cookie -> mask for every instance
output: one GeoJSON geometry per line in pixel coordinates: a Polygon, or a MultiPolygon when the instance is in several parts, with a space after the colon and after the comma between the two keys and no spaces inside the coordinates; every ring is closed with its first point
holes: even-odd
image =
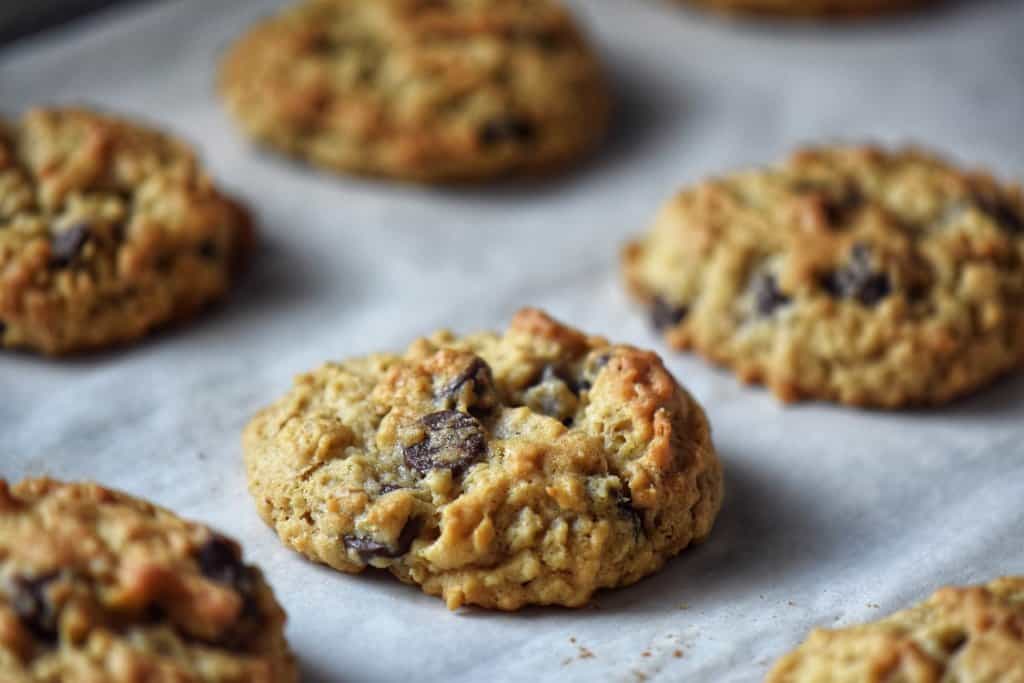
{"type": "Polygon", "coordinates": [[[243,563],[237,544],[201,525],[182,520],[167,510],[92,483],[63,483],[47,479],[31,479],[12,486],[0,479],[0,678],[9,683],[100,681],[107,683],[290,683],[299,678],[283,634],[285,615],[258,569],[243,563]]]}
{"type": "Polygon", "coordinates": [[[244,432],[244,451],[250,489],[260,513],[286,544],[311,559],[352,574],[375,566],[444,599],[451,610],[466,604],[513,611],[527,604],[585,605],[596,590],[630,584],[660,568],[666,560],[709,534],[723,498],[723,478],[703,410],[675,381],[656,354],[580,333],[533,309],[519,311],[506,334],[482,333],[459,337],[443,330],[413,343],[404,355],[380,354],[329,364],[298,378],[289,394],[258,414],[244,432]]]}
{"type": "Polygon", "coordinates": [[[117,118],[81,109],[35,109],[13,124],[0,122],[0,347],[26,348],[53,355],[104,348],[135,340],[158,326],[186,318],[224,294],[251,239],[250,223],[244,210],[213,187],[187,146],[169,136],[117,118]]]}
{"type": "Polygon", "coordinates": [[[732,14],[753,15],[767,15],[781,17],[818,17],[839,18],[862,17],[905,10],[927,4],[932,0],[681,0],[716,11],[732,14]]]}
{"type": "Polygon", "coordinates": [[[746,382],[764,382],[784,401],[813,398],[860,406],[892,408],[916,404],[940,404],[963,395],[1024,364],[1024,194],[1020,187],[1001,184],[984,173],[961,171],[949,163],[917,150],[887,151],[869,147],[824,147],[796,152],[785,164],[710,180],[683,191],[665,205],[648,234],[625,247],[622,265],[627,286],[649,307],[653,322],[676,349],[694,349],[713,361],[732,368],[746,382]]]}
{"type": "Polygon", "coordinates": [[[803,644],[775,664],[766,683],[948,683],[963,682],[1024,683],[1024,577],[1005,577],[984,586],[963,588],[953,587],[941,589],[925,602],[874,623],[837,630],[815,630],[803,644]]]}
{"type": "Polygon", "coordinates": [[[222,95],[231,114],[250,136],[280,151],[332,170],[426,182],[477,180],[509,173],[533,173],[561,167],[587,153],[602,137],[608,120],[609,98],[600,64],[567,12],[553,0],[307,0],[255,26],[231,48],[224,61],[220,81],[222,95]]]}

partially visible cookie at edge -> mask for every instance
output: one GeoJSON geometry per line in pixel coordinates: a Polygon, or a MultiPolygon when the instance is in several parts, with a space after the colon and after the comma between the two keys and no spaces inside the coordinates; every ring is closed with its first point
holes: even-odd
{"type": "Polygon", "coordinates": [[[1002,578],[983,586],[942,588],[924,602],[874,623],[833,630],[815,629],[803,644],[777,662],[766,679],[766,683],[888,683],[895,682],[932,683],[982,681],[997,683],[1021,683],[1024,679],[1024,576],[1002,578]]]}
{"type": "Polygon", "coordinates": [[[801,18],[861,18],[904,11],[930,4],[935,0],[675,0],[676,2],[693,4],[715,11],[731,15],[801,18]]]}
{"type": "Polygon", "coordinates": [[[240,547],[228,538],[142,500],[90,483],[64,483],[47,479],[31,479],[12,485],[0,479],[0,678],[9,683],[96,681],[111,683],[293,683],[298,681],[297,668],[283,635],[285,615],[258,569],[243,562],[240,547]]]}
{"type": "Polygon", "coordinates": [[[649,232],[624,248],[622,266],[627,287],[648,306],[654,324],[673,348],[693,349],[713,361],[732,368],[743,381],[765,383],[783,400],[822,399],[860,406],[888,408],[941,404],[966,394],[1024,365],[1024,193],[1019,186],[1001,183],[984,172],[968,172],[918,149],[893,150],[852,146],[803,149],[778,166],[739,172],[682,190],[662,208],[649,232]]]}
{"type": "Polygon", "coordinates": [[[245,209],[213,186],[190,147],[171,136],[115,116],[79,108],[37,108],[26,113],[19,121],[0,122],[0,347],[31,349],[53,355],[108,348],[138,339],[156,327],[190,317],[226,292],[252,241],[252,225],[245,209]]]}
{"type": "Polygon", "coordinates": [[[656,354],[582,334],[531,308],[518,312],[505,335],[486,332],[459,337],[444,331],[415,341],[403,355],[382,353],[328,364],[297,378],[291,392],[257,415],[244,431],[244,454],[250,489],[260,514],[286,544],[309,558],[351,574],[377,567],[444,599],[451,609],[467,604],[512,611],[529,604],[583,606],[598,589],[627,585],[659,569],[671,557],[709,534],[723,498],[723,476],[703,410],[668,372],[656,354]]]}
{"type": "Polygon", "coordinates": [[[423,182],[474,181],[507,174],[530,174],[559,169],[590,151],[603,137],[609,115],[609,95],[600,62],[569,14],[556,0],[526,0],[511,3],[497,0],[305,0],[254,26],[228,51],[221,68],[220,89],[230,114],[251,137],[280,151],[332,170],[423,182]]]}

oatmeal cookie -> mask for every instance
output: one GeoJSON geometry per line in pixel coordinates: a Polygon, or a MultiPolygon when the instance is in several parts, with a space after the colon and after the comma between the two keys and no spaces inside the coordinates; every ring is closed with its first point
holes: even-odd
{"type": "Polygon", "coordinates": [[[770,683],[1024,683],[1024,577],[1005,577],[985,586],[943,588],[923,603],[874,623],[837,630],[815,630],[801,646],[777,662],[766,680],[770,683]]]}
{"type": "Polygon", "coordinates": [[[414,342],[404,355],[380,354],[325,365],[300,377],[287,395],[258,415],[244,431],[244,450],[250,488],[260,513],[286,544],[312,559],[352,574],[375,566],[444,599],[452,609],[469,604],[512,611],[528,604],[584,605],[596,590],[629,584],[659,569],[669,558],[708,535],[722,501],[723,478],[703,410],[675,381],[656,354],[578,333],[533,309],[519,311],[506,334],[482,333],[461,337],[443,331],[414,342]]]}
{"type": "Polygon", "coordinates": [[[649,233],[625,247],[622,267],[628,288],[649,306],[653,321],[674,348],[694,349],[715,362],[731,367],[745,382],[764,382],[785,402],[811,397],[853,405],[892,408],[915,404],[940,404],[965,394],[1024,364],[1024,194],[1020,187],[1001,184],[985,173],[962,171],[947,162],[917,150],[886,151],[868,146],[803,149],[782,165],[706,181],[679,193],[663,208],[649,233]]]}
{"type": "Polygon", "coordinates": [[[609,113],[609,97],[600,64],[565,9],[553,0],[305,0],[256,25],[232,47],[224,61],[220,81],[222,95],[231,114],[250,136],[276,149],[333,170],[428,182],[482,179],[511,172],[530,173],[563,166],[589,150],[603,136],[609,113]]]}
{"type": "Polygon", "coordinates": [[[157,326],[188,317],[224,294],[252,238],[246,211],[219,192],[201,170],[191,149],[166,135],[114,117],[81,109],[34,109],[16,123],[0,123],[0,347],[28,348],[54,355],[103,348],[135,340],[157,326]]]}
{"type": "Polygon", "coordinates": [[[7,683],[79,682],[130,683],[288,683],[299,679],[282,632],[286,617],[258,569],[243,563],[238,545],[226,537],[141,500],[89,483],[67,483],[35,478],[12,486],[0,479],[0,678],[7,683]]]}

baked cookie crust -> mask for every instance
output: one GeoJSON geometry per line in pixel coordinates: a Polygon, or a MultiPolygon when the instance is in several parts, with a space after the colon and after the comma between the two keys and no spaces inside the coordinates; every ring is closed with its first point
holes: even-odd
{"type": "Polygon", "coordinates": [[[985,586],[943,588],[922,604],[897,613],[881,621],[839,630],[815,630],[803,645],[777,662],[767,678],[765,683],[1019,683],[1024,682],[1024,576],[1001,578],[985,586]]]}
{"type": "Polygon", "coordinates": [[[585,605],[596,590],[630,584],[659,569],[666,560],[709,534],[723,498],[723,478],[703,410],[676,382],[655,354],[582,334],[533,309],[523,309],[503,336],[488,332],[459,337],[444,331],[415,341],[404,355],[379,354],[326,365],[297,379],[290,393],[257,415],[244,432],[244,451],[250,489],[262,518],[277,531],[284,543],[311,559],[352,574],[376,566],[443,599],[451,609],[467,604],[512,611],[528,604],[585,605]]]}
{"type": "Polygon", "coordinates": [[[0,123],[0,347],[27,348],[54,355],[104,348],[136,340],[155,327],[187,318],[224,294],[253,237],[246,211],[218,191],[200,168],[191,149],[172,137],[115,117],[82,109],[33,109],[18,122],[0,123]]]}
{"type": "Polygon", "coordinates": [[[812,398],[888,409],[917,404],[941,404],[967,393],[1024,364],[1024,194],[1019,186],[1004,185],[985,173],[964,171],[920,150],[887,151],[870,147],[824,147],[801,150],[780,166],[731,174],[684,190],[665,205],[648,234],[626,246],[621,263],[628,288],[651,308],[653,320],[673,348],[695,350],[712,361],[732,368],[743,381],[767,384],[784,402],[812,398]]]}
{"type": "Polygon", "coordinates": [[[861,18],[903,11],[931,4],[935,0],[677,0],[731,15],[748,15],[799,18],[825,18],[840,19],[861,18]]]}
{"type": "Polygon", "coordinates": [[[508,173],[537,173],[561,167],[583,155],[603,137],[609,114],[609,95],[599,61],[564,8],[554,0],[306,0],[255,26],[231,48],[222,65],[220,88],[229,112],[251,137],[278,150],[332,170],[426,182],[479,180],[508,173]]]}
{"type": "Polygon", "coordinates": [[[55,683],[59,681],[121,683],[292,683],[299,677],[283,635],[285,616],[258,569],[242,562],[240,549],[233,541],[201,525],[182,520],[169,511],[93,483],[63,483],[46,479],[31,479],[12,486],[0,479],[0,678],[7,683],[55,683]]]}

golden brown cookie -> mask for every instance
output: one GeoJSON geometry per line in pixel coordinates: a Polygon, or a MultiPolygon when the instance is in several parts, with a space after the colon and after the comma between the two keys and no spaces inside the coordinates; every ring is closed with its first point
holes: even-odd
{"type": "Polygon", "coordinates": [[[552,0],[305,0],[258,24],[233,46],[222,65],[221,90],[229,111],[250,136],[279,150],[333,170],[428,182],[481,179],[512,172],[535,172],[560,167],[584,154],[604,135],[610,102],[600,64],[564,8],[552,0]]]}
{"type": "Polygon", "coordinates": [[[11,486],[0,478],[0,679],[6,683],[291,683],[299,678],[283,634],[285,615],[257,568],[243,563],[238,545],[221,535],[136,498],[89,483],[66,483],[36,478],[11,486]]]}
{"type": "Polygon", "coordinates": [[[584,605],[596,590],[629,584],[659,569],[667,559],[708,535],[722,501],[722,475],[703,410],[673,379],[656,354],[584,335],[533,309],[519,311],[506,334],[480,333],[459,338],[444,331],[414,342],[404,355],[378,354],[326,365],[298,378],[290,393],[257,415],[244,432],[244,450],[250,488],[260,513],[288,545],[312,559],[352,574],[375,566],[444,599],[450,608],[469,604],[512,611],[528,604],[584,605]]]}
{"type": "Polygon", "coordinates": [[[224,294],[253,236],[246,212],[216,189],[199,167],[193,152],[182,143],[166,135],[114,117],[80,109],[34,109],[16,123],[0,124],[0,347],[30,348],[51,355],[103,348],[135,340],[158,326],[186,318],[224,294]]]}
{"type": "Polygon", "coordinates": [[[799,17],[840,18],[863,17],[901,11],[928,4],[934,0],[678,0],[729,14],[774,16],[781,17],[799,17]]]}
{"type": "Polygon", "coordinates": [[[888,151],[866,147],[834,147],[802,150],[780,166],[736,173],[682,191],[664,206],[649,233],[625,247],[622,266],[629,289],[649,306],[654,321],[672,347],[695,350],[713,361],[731,367],[744,381],[765,383],[784,401],[816,397],[854,405],[892,408],[914,404],[940,404],[967,393],[1024,364],[1024,194],[1019,187],[1001,184],[986,174],[965,171],[918,150],[888,151]]]}
{"type": "Polygon", "coordinates": [[[1024,577],[1006,577],[984,586],[961,588],[943,588],[923,603],[874,623],[837,630],[815,630],[801,646],[778,661],[767,678],[767,683],[1024,683],[1024,577]]]}

